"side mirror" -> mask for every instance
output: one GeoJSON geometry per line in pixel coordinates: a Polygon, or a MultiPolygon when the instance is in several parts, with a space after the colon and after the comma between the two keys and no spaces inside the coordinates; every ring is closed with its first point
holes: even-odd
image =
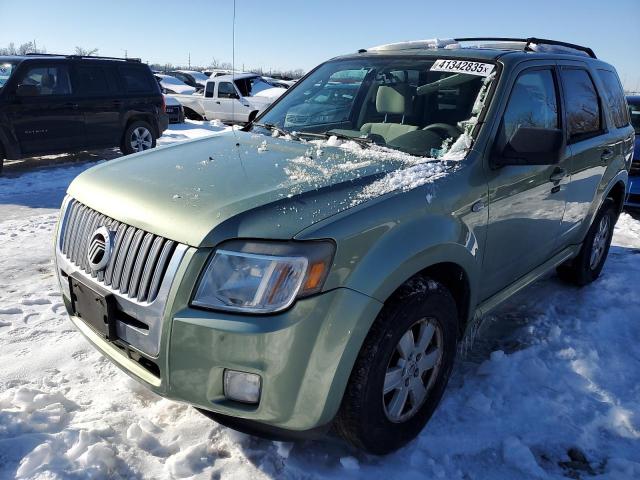
{"type": "Polygon", "coordinates": [[[38,89],[36,85],[24,84],[19,84],[16,90],[16,96],[21,97],[31,97],[40,95],[38,89]]]}
{"type": "Polygon", "coordinates": [[[514,165],[550,165],[558,162],[563,140],[563,133],[561,129],[548,129],[532,127],[519,127],[505,145],[501,152],[499,150],[492,162],[495,166],[514,165]]]}

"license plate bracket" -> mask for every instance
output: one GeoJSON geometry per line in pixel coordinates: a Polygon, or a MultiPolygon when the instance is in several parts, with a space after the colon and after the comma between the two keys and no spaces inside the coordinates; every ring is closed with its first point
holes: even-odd
{"type": "Polygon", "coordinates": [[[79,318],[95,331],[107,340],[112,341],[117,338],[115,323],[115,317],[116,305],[114,297],[110,294],[104,295],[86,284],[81,280],[71,275],[69,277],[69,287],[73,314],[79,318]]]}

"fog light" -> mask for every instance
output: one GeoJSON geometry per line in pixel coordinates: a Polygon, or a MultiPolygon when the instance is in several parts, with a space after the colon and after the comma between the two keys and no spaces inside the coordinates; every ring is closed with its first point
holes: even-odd
{"type": "Polygon", "coordinates": [[[261,391],[261,377],[256,374],[224,369],[224,393],[226,397],[232,400],[247,403],[255,404],[259,402],[261,391]]]}

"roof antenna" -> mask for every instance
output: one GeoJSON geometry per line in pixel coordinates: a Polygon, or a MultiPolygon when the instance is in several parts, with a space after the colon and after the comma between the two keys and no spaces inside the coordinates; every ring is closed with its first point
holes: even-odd
{"type": "MultiPolygon", "coordinates": [[[[234,89],[236,88],[235,79],[235,34],[236,12],[236,0],[233,0],[233,9],[232,32],[232,82],[234,89]]],[[[235,125],[236,124],[232,123],[232,131],[236,140],[236,146],[239,146],[237,135],[235,129],[235,125]]],[[[235,99],[232,99],[232,119],[235,119],[235,99]]]]}

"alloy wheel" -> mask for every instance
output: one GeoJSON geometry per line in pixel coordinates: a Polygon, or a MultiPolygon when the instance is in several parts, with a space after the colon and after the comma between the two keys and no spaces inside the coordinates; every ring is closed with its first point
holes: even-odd
{"type": "Polygon", "coordinates": [[[596,269],[600,262],[605,252],[610,231],[610,219],[609,215],[604,215],[601,219],[599,223],[598,229],[594,237],[591,251],[590,262],[590,266],[591,270],[596,269]]]}
{"type": "Polygon", "coordinates": [[[153,138],[151,132],[147,128],[143,127],[138,127],[133,130],[131,136],[130,143],[133,151],[138,152],[146,150],[152,148],[153,142],[153,138]]]}
{"type": "Polygon", "coordinates": [[[442,362],[443,350],[443,337],[441,329],[434,319],[424,318],[415,323],[406,331],[397,344],[389,362],[385,376],[383,391],[383,403],[386,416],[391,422],[402,423],[413,417],[424,403],[435,380],[442,362]]]}

